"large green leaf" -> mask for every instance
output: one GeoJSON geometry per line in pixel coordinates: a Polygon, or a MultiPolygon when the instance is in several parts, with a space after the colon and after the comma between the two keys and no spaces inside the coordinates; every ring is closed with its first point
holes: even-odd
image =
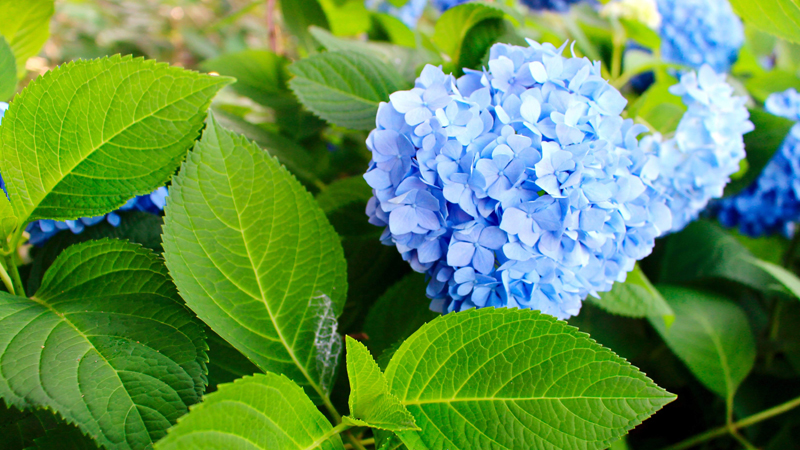
{"type": "Polygon", "coordinates": [[[326,29],[330,28],[328,20],[323,9],[318,0],[281,0],[281,11],[285,25],[307,50],[312,50],[315,44],[313,37],[309,34],[309,27],[314,26],[320,27],[326,29]]]}
{"type": "Polygon", "coordinates": [[[750,120],[755,124],[755,131],[747,133],[744,137],[748,168],[742,177],[731,181],[725,188],[725,195],[732,195],[748,187],[760,176],[764,168],[784,141],[795,122],[766,112],[759,109],[750,109],[750,120]]]}
{"type": "MultiPolygon", "coordinates": [[[[796,74],[780,70],[773,70],[756,75],[750,78],[744,83],[749,93],[760,103],[764,103],[771,93],[781,92],[791,88],[800,89],[800,79],[796,74]]],[[[744,136],[752,135],[753,131],[744,136]]]]}
{"type": "Polygon", "coordinates": [[[427,283],[424,275],[416,273],[410,273],[390,287],[371,308],[365,322],[364,330],[368,337],[367,345],[376,355],[380,355],[392,345],[409,337],[423,325],[441,315],[429,309],[430,300],[424,295],[427,283]]]}
{"type": "Polygon", "coordinates": [[[206,384],[206,348],[201,325],[183,305],[162,262],[150,250],[118,240],[101,240],[75,245],[66,250],[49,269],[36,295],[30,299],[0,293],[0,397],[16,407],[49,407],[109,449],[138,449],[148,447],[164,435],[167,428],[188,411],[188,406],[200,400],[206,384]]]}
{"type": "Polygon", "coordinates": [[[77,428],[71,425],[64,423],[60,423],[54,428],[45,432],[43,436],[34,439],[33,446],[26,448],[26,450],[98,450],[98,447],[92,439],[85,435],[77,428]]]}
{"type": "Polygon", "coordinates": [[[135,195],[145,194],[164,184],[174,173],[201,129],[206,109],[219,89],[232,81],[228,78],[208,76],[147,60],[116,56],[90,61],[76,61],[62,66],[31,83],[14,101],[3,119],[0,165],[16,215],[22,221],[41,219],[73,219],[107,213],[122,205],[135,195]]]}
{"type": "Polygon", "coordinates": [[[757,259],[753,259],[749,261],[755,266],[758,267],[768,273],[797,298],[800,299],[800,278],[790,271],[780,266],[770,262],[757,259]]]}
{"type": "Polygon", "coordinates": [[[347,293],[346,266],[339,238],[309,193],[272,157],[244,138],[224,129],[210,116],[204,133],[173,182],[166,208],[164,231],[164,248],[168,268],[188,305],[218,334],[263,370],[285,374],[312,393],[326,399],[342,345],[341,338],[336,332],[336,321],[347,293]]]}
{"type": "Polygon", "coordinates": [[[650,319],[651,323],[656,329],[670,348],[706,387],[725,398],[732,398],[739,385],[751,370],[755,360],[755,343],[746,315],[737,305],[726,299],[707,293],[680,287],[660,285],[659,289],[675,313],[675,321],[668,330],[661,320],[650,319]]]}
{"type": "Polygon", "coordinates": [[[55,0],[0,0],[0,33],[8,41],[16,58],[17,74],[24,74],[26,61],[39,52],[49,37],[49,28],[50,20],[54,12],[54,6],[55,0]]]}
{"type": "Polygon", "coordinates": [[[375,127],[375,119],[380,101],[389,101],[389,95],[400,89],[402,83],[395,71],[380,61],[368,57],[361,53],[349,51],[323,53],[293,63],[288,69],[296,76],[290,82],[291,87],[300,100],[308,109],[329,122],[349,129],[369,130],[375,127]]]}
{"type": "Polygon", "coordinates": [[[216,390],[219,385],[232,382],[241,377],[255,374],[261,372],[259,368],[255,365],[231,345],[212,331],[207,331],[208,337],[207,341],[209,346],[208,354],[209,358],[208,367],[208,388],[207,393],[216,390]]]}
{"type": "Polygon", "coordinates": [[[5,402],[0,399],[0,437],[0,450],[17,450],[25,448],[32,444],[36,438],[44,435],[47,430],[53,429],[58,425],[59,421],[56,416],[49,412],[42,410],[26,409],[28,410],[20,410],[14,407],[6,406],[5,402]]]}
{"type": "Polygon", "coordinates": [[[603,449],[675,398],[621,358],[569,325],[550,316],[528,310],[485,308],[445,315],[425,325],[407,340],[395,354],[385,372],[391,390],[414,416],[421,432],[398,432],[409,448],[447,449],[451,450],[485,448],[510,449],[532,448],[603,449]]]}
{"type": "Polygon", "coordinates": [[[800,43],[800,0],[731,0],[731,4],[738,15],[746,22],[753,25],[758,29],[796,43],[800,43]]]}
{"type": "Polygon", "coordinates": [[[347,354],[347,371],[351,389],[349,400],[350,416],[345,418],[348,422],[361,426],[367,426],[392,431],[419,430],[414,423],[414,418],[411,414],[389,390],[386,380],[377,364],[367,348],[362,344],[348,336],[346,340],[347,354]]]}
{"type": "Polygon", "coordinates": [[[676,284],[712,278],[725,278],[759,290],[768,289],[772,282],[771,277],[762,271],[754,270],[749,262],[753,258],[751,253],[731,235],[715,224],[704,220],[699,220],[688,225],[684,230],[669,237],[666,243],[661,265],[661,271],[659,282],[676,284]]]}
{"type": "Polygon", "coordinates": [[[190,449],[219,450],[245,449],[250,450],[343,450],[341,439],[327,420],[316,408],[300,387],[282,375],[268,373],[242,378],[231,384],[221,385],[218,391],[207,396],[203,402],[192,408],[191,412],[169,431],[168,436],[154,446],[156,450],[177,450],[190,449]]]}
{"type": "Polygon", "coordinates": [[[618,282],[614,284],[611,290],[600,294],[600,299],[588,298],[589,301],[610,313],[626,317],[641,318],[652,316],[663,316],[668,323],[675,317],[669,306],[655,287],[649,281],[638,265],[632,270],[628,275],[626,281],[622,283],[618,282]]]}
{"type": "MultiPolygon", "coordinates": [[[[475,50],[472,46],[474,42],[467,38],[470,31],[483,21],[501,19],[506,15],[502,9],[483,3],[466,3],[449,9],[443,14],[436,23],[434,34],[432,40],[450,59],[457,67],[461,67],[462,54],[466,52],[470,55],[468,59],[473,62],[475,50]]],[[[481,35],[485,38],[487,29],[481,35]]],[[[503,34],[501,31],[497,31],[497,35],[503,34]]]]}
{"type": "Polygon", "coordinates": [[[246,96],[263,105],[278,109],[296,105],[296,101],[287,86],[289,75],[287,70],[288,60],[269,51],[263,50],[245,50],[238,52],[225,54],[216,58],[204,61],[201,66],[205,71],[214,71],[223,75],[236,78],[236,82],[232,87],[240,94],[246,96]]]}
{"type": "Polygon", "coordinates": [[[13,52],[11,48],[4,37],[0,35],[0,101],[8,101],[15,93],[17,85],[17,71],[16,64],[13,52]]]}

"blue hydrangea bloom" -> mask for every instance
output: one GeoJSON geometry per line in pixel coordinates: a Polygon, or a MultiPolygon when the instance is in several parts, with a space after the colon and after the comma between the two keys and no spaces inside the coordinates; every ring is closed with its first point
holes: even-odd
{"type": "Polygon", "coordinates": [[[708,64],[718,73],[727,72],[738,57],[738,52],[744,41],[744,32],[742,22],[733,11],[728,0],[657,0],[662,19],[659,33],[662,39],[661,50],[662,56],[665,60],[689,66],[698,69],[704,64],[708,64]]]}
{"type": "Polygon", "coordinates": [[[391,15],[399,19],[410,28],[414,29],[422,15],[429,0],[409,0],[401,7],[396,7],[386,0],[365,0],[365,4],[367,8],[391,15]]]}
{"type": "Polygon", "coordinates": [[[32,245],[41,246],[54,235],[63,230],[69,230],[75,234],[79,234],[87,227],[99,224],[105,221],[115,227],[120,224],[121,219],[117,212],[122,211],[136,210],[159,215],[165,205],[168,192],[167,187],[160,187],[150,194],[134,197],[116,211],[100,216],[63,221],[45,220],[38,220],[29,224],[26,229],[30,236],[29,240],[32,245]]]}
{"type": "Polygon", "coordinates": [[[442,12],[461,4],[466,3],[471,0],[432,0],[433,6],[442,12]]]}
{"type": "Polygon", "coordinates": [[[548,10],[560,12],[564,12],[568,11],[571,5],[579,2],[582,0],[521,0],[522,3],[532,9],[537,10],[548,10]]]}
{"type": "MultiPolygon", "coordinates": [[[[764,168],[758,179],[750,186],[738,194],[718,201],[715,206],[715,213],[722,224],[731,227],[738,227],[742,233],[756,237],[766,234],[778,233],[791,234],[794,222],[800,221],[800,123],[794,125],[778,150],[764,168]]],[[[800,94],[793,88],[781,93],[772,94],[765,103],[765,109],[771,113],[792,120],[800,122],[800,94]]]]}
{"type": "Polygon", "coordinates": [[[658,174],[658,159],[640,149],[636,136],[647,129],[620,117],[627,100],[600,76],[600,65],[587,59],[562,57],[563,49],[529,40],[529,47],[496,44],[491,48],[487,71],[465,70],[465,75],[457,79],[430,65],[425,67],[412,90],[391,93],[389,103],[382,103],[366,144],[374,156],[364,177],[374,192],[366,210],[372,224],[384,227],[382,243],[395,246],[414,270],[430,275],[427,294],[435,311],[447,312],[487,306],[532,308],[563,319],[577,314],[586,295],[609,290],[615,281],[622,281],[635,262],[651,252],[655,238],[671,227],[671,217],[662,195],[652,187],[658,174]]]}
{"type": "Polygon", "coordinates": [[[733,88],[727,83],[725,74],[716,74],[710,66],[704,64],[698,72],[689,72],[681,76],[680,82],[670,88],[670,92],[681,97],[688,108],[681,120],[673,137],[664,141],[659,134],[645,137],[641,143],[642,147],[658,156],[660,163],[660,174],[655,186],[667,199],[667,204],[673,215],[673,232],[681,230],[690,222],[695,220],[711,199],[721,197],[725,186],[730,181],[730,176],[739,170],[741,160],[745,157],[743,134],[753,130],[748,111],[745,107],[746,98],[733,96],[733,88]]]}
{"type": "MultiPolygon", "coordinates": [[[[48,220],[38,220],[29,224],[26,229],[30,236],[29,241],[34,245],[40,246],[53,236],[60,231],[69,229],[76,234],[81,233],[85,227],[94,225],[106,221],[115,227],[120,224],[121,218],[115,211],[105,215],[89,218],[81,218],[77,220],[58,221],[48,220]]],[[[138,210],[158,215],[164,208],[168,191],[166,187],[160,187],[150,194],[136,197],[130,200],[117,211],[138,210]]],[[[0,101],[0,124],[9,105],[0,101]]],[[[5,194],[6,188],[1,175],[0,178],[0,186],[5,194]]]]}

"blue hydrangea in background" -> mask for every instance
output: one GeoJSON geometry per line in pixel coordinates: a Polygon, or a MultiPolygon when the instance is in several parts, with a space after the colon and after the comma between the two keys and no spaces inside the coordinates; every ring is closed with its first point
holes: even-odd
{"type": "Polygon", "coordinates": [[[753,125],[749,120],[749,113],[745,107],[746,98],[732,96],[733,88],[727,83],[725,74],[717,74],[707,64],[697,72],[688,72],[682,76],[680,82],[670,88],[670,92],[681,97],[688,109],[682,118],[673,137],[664,141],[659,134],[642,138],[641,146],[649,152],[656,154],[660,161],[660,175],[655,186],[666,198],[673,217],[673,232],[681,230],[690,222],[695,220],[711,199],[721,197],[725,186],[730,181],[730,176],[739,170],[741,161],[745,156],[743,134],[753,130],[753,125]]]}
{"type": "MultiPolygon", "coordinates": [[[[735,196],[723,199],[715,204],[715,213],[722,224],[729,227],[738,227],[742,233],[755,237],[767,234],[778,233],[791,234],[794,222],[800,220],[800,124],[795,124],[776,153],[765,167],[757,180],[747,188],[735,196]]],[[[800,121],[800,94],[793,88],[781,93],[772,94],[766,101],[765,108],[770,113],[796,121],[800,121]]]]}
{"type": "Polygon", "coordinates": [[[731,66],[737,60],[738,52],[744,41],[744,32],[741,20],[736,16],[727,0],[658,0],[658,7],[662,17],[660,31],[662,56],[665,60],[689,66],[698,69],[704,64],[709,64],[717,73],[728,72],[731,66]]]}
{"type": "Polygon", "coordinates": [[[521,0],[522,3],[532,9],[537,10],[548,10],[562,12],[568,11],[571,5],[579,2],[582,0],[521,0]]]}
{"type": "Polygon", "coordinates": [[[492,47],[487,71],[466,70],[459,80],[432,66],[425,67],[412,90],[396,92],[379,108],[375,128],[366,140],[373,157],[365,177],[375,194],[366,208],[372,224],[385,227],[382,242],[395,246],[415,270],[430,275],[427,291],[433,310],[447,312],[487,306],[532,308],[563,319],[578,313],[582,300],[591,293],[609,290],[615,281],[622,281],[637,261],[651,252],[656,237],[670,229],[672,218],[663,198],[652,186],[658,174],[658,159],[639,148],[636,136],[646,129],[620,117],[627,100],[600,76],[600,65],[585,59],[562,57],[563,49],[529,40],[530,48],[498,44],[492,47]]]}
{"type": "Polygon", "coordinates": [[[432,0],[432,5],[440,11],[445,11],[461,4],[469,2],[471,0],[432,0]]]}
{"type": "MultiPolygon", "coordinates": [[[[105,215],[89,218],[81,218],[77,220],[58,221],[48,220],[38,220],[29,224],[26,229],[30,236],[29,241],[34,245],[40,246],[60,231],[69,229],[76,234],[81,233],[86,227],[98,224],[105,221],[116,227],[120,224],[121,218],[115,211],[105,215]]],[[[169,192],[166,187],[161,187],[150,194],[136,197],[130,200],[117,211],[137,210],[159,215],[163,209],[169,192]]],[[[0,101],[0,124],[9,105],[0,101]]],[[[0,187],[6,192],[4,181],[0,175],[0,187]]]]}
{"type": "Polygon", "coordinates": [[[422,15],[429,0],[408,0],[406,4],[399,8],[394,6],[386,0],[365,0],[365,4],[367,8],[391,15],[399,19],[410,28],[414,29],[422,15]]]}

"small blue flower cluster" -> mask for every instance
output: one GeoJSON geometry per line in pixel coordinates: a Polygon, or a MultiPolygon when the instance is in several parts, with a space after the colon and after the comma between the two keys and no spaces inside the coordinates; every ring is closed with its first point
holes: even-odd
{"type": "Polygon", "coordinates": [[[461,4],[466,3],[471,0],[432,0],[433,6],[442,12],[461,4]]]}
{"type": "MultiPolygon", "coordinates": [[[[59,221],[47,220],[38,220],[29,224],[26,229],[30,236],[29,241],[34,245],[40,246],[60,231],[69,229],[76,234],[81,233],[85,227],[95,225],[105,220],[116,228],[120,223],[121,219],[115,211],[105,215],[89,218],[83,218],[76,220],[59,221]]],[[[161,187],[150,194],[136,197],[130,200],[117,211],[137,210],[157,214],[163,210],[168,192],[167,187],[161,187]]],[[[7,103],[0,102],[0,124],[9,106],[7,103]]],[[[0,178],[0,187],[7,196],[5,185],[1,175],[0,178]]]]}
{"type": "Polygon", "coordinates": [[[730,181],[730,176],[739,170],[739,164],[745,156],[743,134],[753,130],[753,125],[749,120],[749,113],[745,106],[746,98],[732,96],[733,88],[727,83],[725,74],[716,74],[710,66],[704,64],[699,71],[683,74],[679,83],[670,88],[671,93],[681,97],[688,109],[681,120],[674,137],[664,141],[657,134],[643,138],[641,142],[642,147],[658,156],[660,163],[660,176],[655,187],[665,196],[673,218],[672,232],[680,231],[690,222],[695,220],[711,199],[721,197],[725,186],[730,181]]]}
{"type": "Polygon", "coordinates": [[[638,147],[637,135],[646,129],[620,117],[627,100],[600,76],[600,65],[585,58],[563,58],[563,49],[529,40],[530,47],[496,44],[490,49],[489,71],[466,70],[459,80],[432,66],[425,67],[412,90],[396,92],[378,110],[376,126],[366,141],[373,157],[365,177],[374,194],[366,209],[372,224],[386,227],[381,239],[385,245],[395,245],[414,270],[430,275],[427,291],[433,311],[447,312],[487,306],[532,308],[563,319],[577,314],[586,295],[609,290],[615,281],[622,281],[637,261],[651,252],[656,237],[670,229],[672,218],[663,198],[652,186],[658,174],[658,160],[638,147]]]}
{"type": "Polygon", "coordinates": [[[571,5],[579,2],[582,0],[521,0],[522,3],[532,9],[537,10],[548,10],[560,12],[564,12],[568,11],[571,5]]]}
{"type": "Polygon", "coordinates": [[[38,246],[44,245],[49,239],[62,230],[69,230],[75,234],[79,234],[87,227],[106,221],[116,228],[120,224],[121,219],[117,212],[135,210],[156,214],[160,214],[165,205],[168,192],[167,187],[161,187],[150,194],[134,197],[116,211],[104,215],[88,218],[82,218],[75,220],[58,221],[50,220],[38,220],[29,224],[26,229],[30,236],[29,243],[38,246]]]}
{"type": "Polygon", "coordinates": [[[708,64],[718,73],[727,72],[738,57],[738,52],[744,41],[744,32],[741,20],[736,16],[727,0],[658,0],[658,8],[662,18],[660,30],[662,57],[666,60],[698,69],[704,64],[708,64]]]}
{"type": "Polygon", "coordinates": [[[416,28],[417,23],[421,17],[429,0],[408,0],[406,4],[398,8],[393,5],[386,0],[365,0],[365,4],[367,8],[396,17],[400,20],[407,26],[412,29],[416,28]]]}
{"type": "MultiPolygon", "coordinates": [[[[800,220],[800,123],[794,125],[778,150],[766,166],[757,180],[747,188],[738,194],[721,200],[715,204],[715,213],[722,224],[729,227],[738,227],[742,233],[755,237],[766,234],[783,233],[788,236],[792,233],[794,223],[800,220]]],[[[800,122],[800,94],[792,88],[784,92],[770,95],[765,104],[765,109],[772,114],[800,122]]]]}

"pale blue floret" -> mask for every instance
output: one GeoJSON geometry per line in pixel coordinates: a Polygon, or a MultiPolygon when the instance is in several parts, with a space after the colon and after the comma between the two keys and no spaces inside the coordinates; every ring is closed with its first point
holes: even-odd
{"type": "Polygon", "coordinates": [[[432,0],[432,5],[437,9],[442,12],[459,5],[465,3],[469,2],[471,0],[432,0]]]}
{"type": "MultiPolygon", "coordinates": [[[[795,124],[777,151],[754,183],[735,196],[723,199],[716,203],[715,212],[720,222],[728,227],[738,227],[742,233],[755,237],[766,234],[781,233],[789,235],[794,231],[794,225],[800,218],[800,124],[795,124]]],[[[792,88],[784,92],[770,95],[765,104],[765,109],[771,113],[797,122],[800,121],[800,94],[792,88]]]]}
{"type": "Polygon", "coordinates": [[[365,4],[367,8],[396,17],[400,20],[407,26],[412,29],[416,28],[417,23],[421,17],[429,0],[409,0],[401,7],[396,7],[386,0],[365,0],[365,4]]]}
{"type": "Polygon", "coordinates": [[[671,216],[662,196],[652,188],[658,173],[658,159],[640,149],[636,137],[646,129],[620,117],[627,101],[600,76],[599,62],[561,56],[564,49],[531,41],[529,48],[499,44],[492,47],[487,71],[467,70],[459,80],[432,65],[425,67],[412,90],[393,93],[379,108],[375,128],[366,142],[374,157],[365,176],[374,194],[367,207],[370,223],[385,227],[381,242],[395,246],[415,270],[431,276],[426,293],[432,300],[431,309],[446,312],[486,306],[534,308],[563,319],[578,313],[585,296],[610,289],[613,282],[623,280],[636,261],[651,253],[655,238],[671,227],[671,216]]]}
{"type": "Polygon", "coordinates": [[[709,64],[717,73],[728,72],[738,56],[738,52],[744,41],[744,29],[741,21],[733,11],[728,0],[657,0],[659,11],[662,17],[659,33],[662,41],[661,48],[662,57],[666,60],[698,69],[704,64],[709,64]]]}
{"type": "Polygon", "coordinates": [[[743,135],[754,128],[749,119],[749,113],[745,106],[746,98],[733,96],[733,88],[727,83],[725,74],[717,74],[706,64],[697,72],[688,72],[681,77],[680,83],[670,88],[671,93],[681,97],[688,108],[680,122],[674,137],[663,141],[660,135],[648,136],[642,140],[641,146],[657,155],[660,161],[660,174],[655,187],[665,195],[673,218],[672,232],[679,231],[698,217],[712,199],[721,197],[731,175],[739,171],[740,163],[745,157],[743,135]]]}

